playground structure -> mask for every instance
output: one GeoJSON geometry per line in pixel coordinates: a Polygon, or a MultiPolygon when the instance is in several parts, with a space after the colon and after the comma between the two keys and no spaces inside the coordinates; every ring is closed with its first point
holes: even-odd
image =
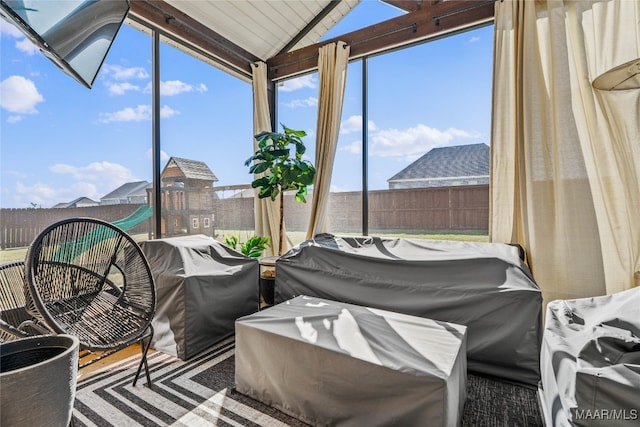
{"type": "Polygon", "coordinates": [[[130,215],[124,218],[110,222],[114,225],[125,231],[127,231],[140,224],[149,218],[153,215],[153,208],[147,205],[143,205],[137,209],[130,215]]]}

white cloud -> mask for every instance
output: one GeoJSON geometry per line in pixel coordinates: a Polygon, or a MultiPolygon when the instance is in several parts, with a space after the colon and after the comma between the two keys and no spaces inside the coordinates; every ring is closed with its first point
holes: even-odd
{"type": "Polygon", "coordinates": [[[353,154],[360,154],[362,151],[362,142],[361,140],[357,140],[340,147],[338,150],[340,151],[344,151],[349,152],[353,154]]]}
{"type": "Polygon", "coordinates": [[[23,120],[24,117],[19,115],[11,115],[7,118],[6,122],[10,124],[17,123],[23,120]]]}
{"type": "Polygon", "coordinates": [[[476,36],[473,36],[469,41],[470,43],[474,43],[480,41],[480,37],[476,36]]]}
{"type": "MultiPolygon", "coordinates": [[[[129,122],[150,121],[152,117],[152,109],[150,105],[139,105],[136,107],[128,107],[118,111],[110,113],[101,113],[99,121],[100,123],[123,122],[129,122]]],[[[161,108],[160,113],[161,118],[170,118],[179,114],[179,112],[166,105],[161,108]]]]}
{"type": "Polygon", "coordinates": [[[40,50],[35,44],[28,39],[27,38],[23,38],[23,39],[17,41],[15,46],[18,50],[23,52],[30,56],[31,56],[39,52],[40,50]]]}
{"type": "Polygon", "coordinates": [[[51,172],[63,175],[67,175],[74,181],[68,185],[54,187],[48,184],[38,182],[32,185],[27,185],[22,182],[16,182],[14,196],[14,204],[28,206],[33,203],[43,207],[49,207],[61,202],[69,202],[79,197],[88,197],[97,201],[106,194],[112,191],[126,182],[139,181],[128,168],[120,164],[103,161],[91,163],[84,166],[74,166],[66,164],[57,164],[50,167],[51,172]]]}
{"type": "Polygon", "coordinates": [[[145,79],[149,78],[149,74],[144,68],[140,67],[123,67],[119,65],[108,64],[104,64],[100,72],[107,76],[116,80],[145,79]]]}
{"type": "Polygon", "coordinates": [[[0,106],[8,111],[12,113],[25,114],[38,114],[36,107],[37,104],[44,101],[44,97],[39,93],[33,81],[21,76],[13,75],[4,80],[0,84],[0,106]]]}
{"type": "MultiPolygon", "coordinates": [[[[160,92],[162,96],[173,96],[178,95],[184,93],[197,91],[198,92],[205,92],[208,90],[206,85],[202,84],[195,86],[186,83],[178,80],[173,80],[169,81],[165,81],[161,82],[160,87],[160,92]]],[[[147,87],[147,91],[150,92],[150,83],[147,87]]]]}
{"type": "Polygon", "coordinates": [[[93,162],[85,166],[74,166],[66,164],[56,164],[50,167],[51,172],[64,175],[69,175],[78,182],[72,184],[78,188],[88,188],[89,185],[94,186],[93,182],[97,183],[102,187],[104,187],[110,191],[125,183],[138,180],[130,170],[124,166],[116,163],[104,161],[100,162],[93,162]]]}
{"type": "Polygon", "coordinates": [[[79,197],[88,197],[97,201],[101,196],[95,185],[88,183],[77,183],[68,188],[54,188],[46,184],[39,182],[33,185],[29,186],[20,182],[16,183],[13,199],[16,205],[25,206],[30,206],[33,204],[44,208],[51,207],[58,203],[65,202],[69,202],[79,197]]]}
{"type": "Polygon", "coordinates": [[[381,157],[401,157],[408,161],[413,161],[433,148],[437,146],[447,145],[455,138],[468,138],[473,136],[471,133],[457,129],[448,129],[443,131],[420,124],[411,128],[400,130],[396,129],[380,130],[370,137],[371,145],[369,149],[370,155],[381,157]]]}
{"type": "Polygon", "coordinates": [[[290,92],[305,88],[316,88],[316,77],[311,74],[300,76],[280,83],[279,86],[280,91],[286,92],[290,92]]]}
{"type": "Polygon", "coordinates": [[[3,19],[0,19],[0,34],[7,35],[16,38],[24,37],[23,33],[16,27],[14,25],[3,19]]]}
{"type": "Polygon", "coordinates": [[[6,170],[2,171],[2,174],[10,176],[18,177],[23,179],[27,177],[27,175],[20,171],[16,170],[6,170]]]}
{"type": "Polygon", "coordinates": [[[59,191],[48,185],[40,182],[30,186],[25,185],[21,182],[17,182],[15,187],[16,199],[24,204],[33,203],[43,206],[48,206],[58,197],[59,191]]]}
{"type": "MultiPolygon", "coordinates": [[[[393,157],[407,161],[413,161],[433,148],[451,144],[458,138],[472,138],[478,136],[470,132],[453,128],[445,130],[441,130],[429,127],[422,124],[406,129],[377,129],[374,123],[369,123],[370,132],[369,137],[370,145],[368,149],[369,155],[379,157],[393,157]]],[[[362,143],[360,139],[341,146],[338,150],[357,154],[361,153],[362,143]]],[[[355,118],[360,116],[352,116],[351,126],[357,122],[355,118]]],[[[348,128],[349,120],[343,122],[348,128]]]]}
{"type": "Polygon", "coordinates": [[[161,118],[170,118],[176,115],[180,115],[179,111],[173,109],[168,106],[164,105],[166,106],[161,107],[160,114],[161,118]]]}
{"type": "Polygon", "coordinates": [[[23,52],[29,55],[32,55],[39,51],[39,48],[32,42],[24,36],[24,35],[17,27],[3,19],[0,19],[0,34],[4,35],[18,39],[16,42],[15,46],[18,50],[23,52]]]}
{"type": "Polygon", "coordinates": [[[127,82],[121,83],[108,84],[108,90],[110,95],[123,95],[130,91],[140,91],[140,87],[127,82]]]}
{"type": "Polygon", "coordinates": [[[128,107],[118,111],[110,113],[100,113],[101,120],[98,120],[102,123],[119,122],[142,121],[146,121],[151,120],[151,116],[152,110],[150,105],[139,105],[136,107],[128,107]]]}
{"type": "Polygon", "coordinates": [[[319,100],[315,97],[309,97],[305,99],[297,99],[283,105],[290,108],[309,107],[317,106],[319,100]]]}
{"type": "Polygon", "coordinates": [[[100,198],[105,195],[98,190],[97,186],[91,183],[87,182],[76,182],[71,187],[70,193],[74,195],[69,198],[69,200],[63,200],[68,202],[74,200],[79,197],[87,197],[93,199],[91,200],[99,201],[100,198]]]}
{"type": "MultiPolygon", "coordinates": [[[[362,132],[362,115],[354,115],[341,122],[340,133],[344,135],[349,134],[355,132],[362,132]]],[[[376,129],[375,123],[369,119],[368,126],[368,131],[371,132],[375,131],[376,129]]]]}

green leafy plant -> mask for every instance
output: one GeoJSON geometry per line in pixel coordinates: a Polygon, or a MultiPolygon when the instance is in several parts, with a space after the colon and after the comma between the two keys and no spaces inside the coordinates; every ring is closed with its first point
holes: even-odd
{"type": "Polygon", "coordinates": [[[294,130],[282,125],[283,129],[282,133],[264,131],[254,136],[258,143],[258,150],[246,160],[245,165],[249,167],[249,173],[258,175],[263,174],[255,179],[252,183],[252,188],[259,188],[258,198],[270,198],[275,201],[278,196],[280,197],[279,251],[281,256],[283,246],[284,192],[296,190],[295,200],[306,204],[307,186],[312,185],[316,171],[315,167],[308,161],[302,159],[306,149],[302,139],[307,133],[301,130],[294,130]]]}
{"type": "Polygon", "coordinates": [[[234,235],[229,236],[225,235],[225,244],[231,248],[235,250],[237,250],[237,248],[239,241],[238,236],[234,235]]]}
{"type": "MultiPolygon", "coordinates": [[[[264,251],[270,244],[270,238],[267,236],[253,236],[248,238],[246,242],[240,244],[240,252],[247,257],[258,258],[262,255],[264,251]]],[[[235,250],[237,250],[239,239],[235,234],[231,236],[225,236],[225,244],[235,250]]]]}

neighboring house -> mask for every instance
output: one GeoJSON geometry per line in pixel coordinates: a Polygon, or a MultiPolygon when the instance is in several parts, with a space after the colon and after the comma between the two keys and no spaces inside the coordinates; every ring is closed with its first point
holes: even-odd
{"type": "Polygon", "coordinates": [[[162,219],[162,234],[168,236],[180,234],[204,234],[213,235],[214,207],[215,193],[212,186],[219,180],[205,162],[175,157],[171,157],[161,174],[162,189],[161,196],[163,210],[162,219]]]}
{"type": "Polygon", "coordinates": [[[126,204],[139,203],[146,203],[146,188],[151,185],[148,181],[138,181],[136,182],[132,182],[126,183],[101,198],[100,205],[126,204]],[[142,199],[139,197],[142,196],[142,199]]]}
{"type": "Polygon", "coordinates": [[[422,187],[436,187],[489,184],[489,146],[483,143],[475,144],[435,148],[431,150],[388,180],[389,189],[415,188],[422,187]]]}
{"type": "Polygon", "coordinates": [[[153,184],[149,183],[145,186],[140,188],[133,191],[127,195],[127,203],[132,204],[147,204],[147,198],[148,190],[152,189],[152,185],[153,184]]]}
{"type": "Polygon", "coordinates": [[[91,199],[87,197],[80,197],[68,203],[59,203],[53,206],[53,208],[79,208],[96,206],[100,205],[100,203],[91,199]]]}

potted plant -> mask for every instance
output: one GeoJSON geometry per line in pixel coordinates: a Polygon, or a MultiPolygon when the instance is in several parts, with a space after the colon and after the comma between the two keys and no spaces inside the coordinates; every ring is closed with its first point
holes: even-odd
{"type": "Polygon", "coordinates": [[[252,183],[252,188],[259,188],[258,198],[270,198],[274,202],[279,195],[280,201],[279,238],[278,255],[282,255],[284,238],[283,234],[284,218],[284,192],[296,190],[295,199],[298,202],[306,203],[307,187],[313,183],[316,171],[315,167],[308,161],[301,159],[307,149],[301,139],[307,134],[301,130],[294,130],[282,125],[283,129],[282,133],[264,131],[254,136],[258,143],[258,150],[246,160],[245,165],[249,167],[249,173],[259,175],[252,183]],[[290,151],[295,148],[294,154],[290,151]]]}
{"type": "Polygon", "coordinates": [[[253,236],[248,238],[244,243],[239,243],[238,235],[234,235],[230,236],[225,236],[225,244],[235,250],[237,250],[239,244],[240,246],[240,252],[247,257],[255,258],[259,258],[267,247],[270,246],[270,238],[267,236],[253,236]]]}
{"type": "MultiPolygon", "coordinates": [[[[256,258],[260,258],[265,250],[270,244],[270,238],[267,236],[253,236],[249,238],[243,243],[239,243],[239,239],[237,235],[225,236],[225,244],[234,250],[238,250],[238,245],[240,245],[240,252],[247,257],[256,258]]],[[[264,261],[260,260],[259,290],[261,299],[261,307],[263,302],[268,305],[273,305],[274,301],[275,270],[268,268],[263,271],[264,261]]]]}

